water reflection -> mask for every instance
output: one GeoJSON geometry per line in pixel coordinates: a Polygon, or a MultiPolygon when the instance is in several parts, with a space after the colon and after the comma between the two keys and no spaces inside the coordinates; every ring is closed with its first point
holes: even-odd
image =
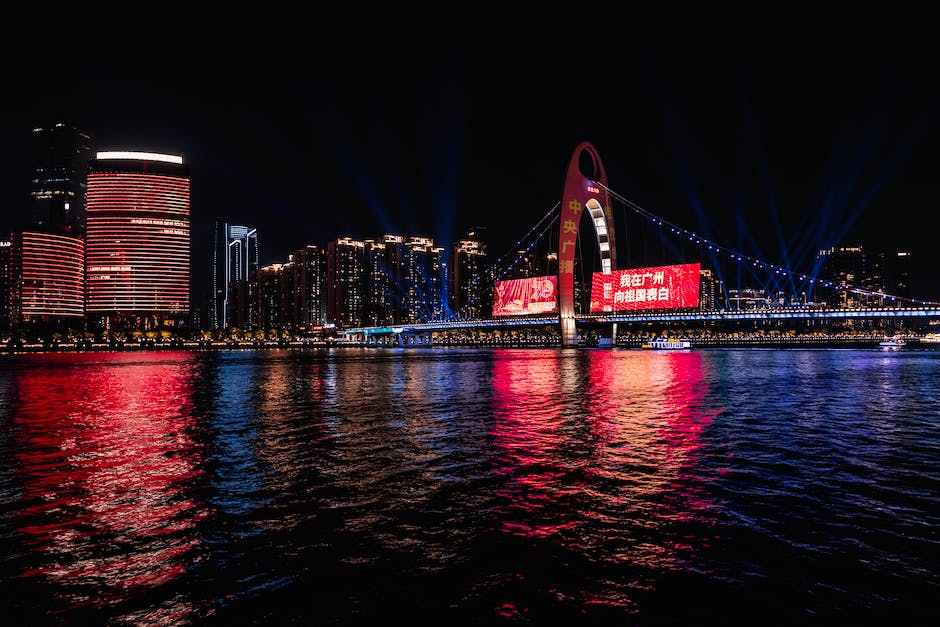
{"type": "Polygon", "coordinates": [[[705,406],[704,400],[709,391],[701,353],[650,353],[630,351],[592,352],[588,373],[589,389],[585,396],[586,414],[596,437],[595,465],[597,476],[608,497],[602,514],[617,519],[624,517],[645,520],[644,528],[631,530],[632,537],[624,538],[627,551],[614,557],[634,561],[652,569],[686,567],[707,540],[707,534],[695,536],[700,544],[690,544],[681,539],[682,534],[668,532],[679,523],[707,524],[712,504],[706,485],[718,473],[709,471],[701,458],[705,430],[719,410],[705,406]],[[670,541],[652,544],[644,540],[654,527],[670,541]]]}
{"type": "Polygon", "coordinates": [[[940,354],[847,351],[696,351],[684,353],[591,349],[447,349],[12,355],[0,367],[0,534],[7,542],[0,573],[13,624],[171,624],[373,624],[417,617],[488,624],[505,615],[528,624],[623,624],[731,623],[746,614],[784,616],[797,625],[808,615],[835,616],[842,607],[918,612],[936,606],[937,556],[933,546],[940,451],[936,386],[940,354]]]}
{"type": "MultiPolygon", "coordinates": [[[[702,405],[708,389],[700,354],[654,354],[631,351],[496,351],[493,378],[495,471],[505,479],[499,513],[502,533],[552,543],[561,560],[586,560],[598,579],[586,582],[572,582],[569,593],[586,605],[601,604],[611,607],[633,607],[633,592],[647,585],[640,576],[622,582],[616,575],[624,568],[651,574],[691,568],[709,541],[710,510],[714,507],[707,485],[718,473],[707,471],[701,458],[704,432],[717,412],[702,405]],[[698,528],[690,541],[689,526],[698,528]]],[[[497,612],[511,615],[522,610],[513,602],[505,602],[497,612]]]]}
{"type": "MultiPolygon", "coordinates": [[[[73,367],[83,356],[63,355],[41,356],[23,362],[12,377],[17,403],[11,415],[18,480],[22,488],[22,504],[16,529],[30,550],[22,577],[42,579],[58,587],[55,611],[110,607],[144,592],[167,584],[184,573],[187,553],[197,541],[192,529],[204,513],[183,490],[199,471],[201,451],[191,438],[192,416],[191,405],[192,383],[185,353],[161,353],[136,363],[134,355],[112,356],[98,364],[73,367]]],[[[124,617],[137,624],[181,619],[190,612],[184,596],[178,595],[139,616],[131,614],[124,617]]]]}
{"type": "Polygon", "coordinates": [[[564,451],[566,434],[562,410],[568,398],[564,390],[574,385],[578,374],[570,362],[578,357],[573,353],[554,351],[522,351],[501,350],[494,353],[492,410],[495,416],[490,438],[497,454],[494,463],[496,473],[504,477],[505,482],[500,494],[505,503],[501,523],[504,532],[523,536],[546,537],[573,529],[578,523],[573,508],[562,506],[563,501],[572,497],[578,490],[578,484],[566,484],[561,480],[574,468],[564,451]]]}

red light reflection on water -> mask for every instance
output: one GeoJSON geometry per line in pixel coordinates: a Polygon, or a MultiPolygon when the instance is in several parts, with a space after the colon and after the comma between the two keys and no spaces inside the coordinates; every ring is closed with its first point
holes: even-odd
{"type": "Polygon", "coordinates": [[[606,445],[626,441],[643,444],[642,451],[634,445],[634,453],[649,458],[651,452],[662,463],[678,472],[681,465],[696,463],[696,453],[701,446],[700,433],[716,413],[701,406],[706,384],[701,356],[695,353],[659,354],[597,351],[590,354],[591,365],[588,371],[587,411],[592,427],[600,442],[599,451],[602,455],[609,454],[606,445]]]}
{"type": "MultiPolygon", "coordinates": [[[[27,362],[13,375],[17,405],[12,415],[18,477],[23,488],[19,530],[32,550],[24,577],[38,577],[63,586],[62,598],[74,608],[81,605],[100,606],[115,604],[140,591],[170,582],[184,571],[184,556],[196,542],[192,527],[203,514],[192,499],[182,495],[182,487],[199,472],[199,450],[189,434],[192,423],[192,382],[184,353],[149,353],[145,356],[127,354],[46,356],[27,362]]],[[[167,618],[178,618],[186,609],[178,606],[166,608],[167,618]]]]}
{"type": "Polygon", "coordinates": [[[496,473],[510,478],[502,494],[508,505],[501,524],[504,531],[517,535],[536,537],[552,536],[573,528],[577,524],[572,511],[561,505],[564,500],[575,495],[578,486],[566,486],[562,479],[571,469],[564,454],[558,450],[564,445],[564,420],[562,413],[565,386],[573,383],[569,378],[575,376],[567,362],[572,356],[554,351],[528,351],[496,350],[493,377],[493,407],[495,420],[491,434],[494,446],[499,450],[496,473]]]}
{"type": "MultiPolygon", "coordinates": [[[[493,377],[495,422],[491,433],[496,450],[496,473],[506,478],[499,515],[501,531],[530,539],[547,539],[590,563],[635,566],[649,572],[688,569],[708,540],[699,533],[709,522],[714,505],[705,488],[712,477],[703,464],[704,431],[717,412],[704,405],[708,383],[701,354],[658,354],[636,351],[594,351],[496,352],[493,377]]],[[[635,609],[635,593],[645,584],[604,578],[570,594],[584,604],[635,609]]]]}
{"type": "MultiPolygon", "coordinates": [[[[597,351],[590,354],[591,366],[588,371],[587,410],[592,431],[597,437],[594,467],[600,477],[618,486],[617,494],[610,495],[613,509],[645,517],[649,524],[661,527],[695,521],[707,521],[713,504],[703,491],[708,478],[702,466],[703,431],[719,412],[703,405],[707,384],[702,355],[695,353],[654,353],[627,351],[597,351]]],[[[697,547],[673,539],[659,550],[650,552],[651,566],[664,567],[677,560],[677,551],[684,554],[682,562],[693,557],[697,547]]]]}

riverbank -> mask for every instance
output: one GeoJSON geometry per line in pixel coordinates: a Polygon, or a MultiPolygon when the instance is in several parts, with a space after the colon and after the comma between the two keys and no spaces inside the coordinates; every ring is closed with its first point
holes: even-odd
{"type": "Polygon", "coordinates": [[[78,342],[53,342],[37,343],[7,342],[5,348],[7,353],[36,352],[82,352],[105,351],[140,351],[163,350],[250,350],[280,348],[328,348],[343,344],[339,342],[318,341],[310,340],[261,340],[239,341],[216,341],[206,340],[196,341],[172,340],[163,342],[152,340],[143,340],[139,341],[123,341],[101,342],[82,341],[78,342]]]}
{"type": "MultiPolygon", "coordinates": [[[[356,348],[396,348],[394,344],[366,344],[337,340],[305,340],[186,341],[174,340],[159,342],[154,340],[98,342],[85,341],[77,342],[55,342],[37,343],[7,342],[4,349],[8,353],[123,351],[180,350],[222,351],[230,350],[356,348]]],[[[753,335],[749,336],[699,336],[691,338],[693,349],[698,348],[878,348],[883,337],[867,335],[823,336],[774,336],[753,335]]],[[[419,345],[426,348],[468,347],[521,348],[557,347],[557,342],[528,338],[509,338],[501,339],[489,338],[477,341],[460,341],[449,338],[434,341],[431,345],[419,345]]],[[[905,349],[940,349],[940,342],[923,340],[918,337],[908,337],[905,349]]],[[[647,337],[619,338],[614,348],[639,349],[647,337]]],[[[598,348],[588,343],[582,343],[582,348],[598,348]]]]}

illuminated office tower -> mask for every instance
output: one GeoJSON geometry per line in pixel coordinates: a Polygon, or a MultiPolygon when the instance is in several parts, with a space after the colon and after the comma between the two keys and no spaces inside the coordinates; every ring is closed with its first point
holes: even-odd
{"type": "Polygon", "coordinates": [[[235,321],[245,319],[245,312],[235,312],[236,303],[245,302],[236,295],[244,289],[244,283],[249,280],[253,272],[259,269],[260,258],[257,229],[252,227],[232,224],[224,217],[216,220],[213,236],[211,280],[212,305],[209,314],[209,328],[214,329],[223,329],[235,325],[235,321]]]}
{"type": "Polygon", "coordinates": [[[9,241],[0,242],[4,251],[2,262],[6,295],[4,307],[11,328],[17,328],[29,325],[55,325],[63,323],[73,327],[80,327],[84,313],[84,268],[83,241],[79,236],[42,230],[22,230],[13,231],[9,241]]]}
{"type": "Polygon", "coordinates": [[[64,123],[57,123],[51,126],[34,128],[32,132],[32,178],[31,182],[32,214],[32,225],[47,228],[54,228],[79,235],[84,227],[86,195],[86,179],[88,164],[92,155],[90,134],[64,123]]]}
{"type": "Polygon", "coordinates": [[[90,163],[87,186],[86,249],[86,314],[107,328],[123,327],[146,329],[156,326],[180,326],[189,312],[190,284],[190,180],[188,170],[180,156],[139,152],[99,152],[90,163]]]}
{"type": "Polygon", "coordinates": [[[449,304],[452,313],[457,314],[463,319],[481,319],[484,311],[491,311],[491,302],[489,305],[490,309],[486,309],[488,301],[487,294],[489,282],[486,276],[487,255],[485,245],[478,237],[478,230],[471,229],[466,238],[455,243],[452,250],[450,269],[449,304]]]}

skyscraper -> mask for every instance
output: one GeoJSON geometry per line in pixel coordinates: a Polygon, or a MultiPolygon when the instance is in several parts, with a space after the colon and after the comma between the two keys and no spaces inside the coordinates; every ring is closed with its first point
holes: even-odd
{"type": "Polygon", "coordinates": [[[364,255],[365,243],[351,238],[342,238],[328,243],[327,265],[328,321],[340,328],[356,327],[363,324],[364,288],[364,255]]]}
{"type": "Polygon", "coordinates": [[[896,296],[904,298],[911,298],[911,274],[912,254],[908,251],[896,251],[888,254],[888,260],[886,276],[886,289],[896,296]]]}
{"type": "Polygon", "coordinates": [[[87,167],[92,155],[90,135],[79,129],[61,122],[47,127],[39,127],[32,130],[33,153],[32,157],[33,169],[31,185],[32,209],[32,225],[66,230],[77,234],[83,231],[85,216],[87,167]]]}
{"type": "Polygon", "coordinates": [[[213,233],[211,281],[212,305],[209,317],[209,325],[211,329],[221,329],[228,328],[238,316],[234,315],[232,309],[235,300],[234,293],[238,291],[239,285],[248,281],[254,271],[259,269],[260,258],[257,229],[249,226],[231,224],[227,218],[217,218],[213,233]]]}
{"type": "Polygon", "coordinates": [[[866,267],[866,258],[862,246],[843,246],[820,250],[817,257],[821,259],[821,276],[832,283],[832,287],[824,288],[817,288],[819,294],[818,299],[833,307],[852,308],[867,304],[860,293],[852,288],[861,288],[865,287],[866,267]]]}
{"type": "Polygon", "coordinates": [[[263,332],[266,337],[280,337],[283,332],[294,330],[293,310],[295,289],[294,280],[296,276],[293,270],[294,262],[270,264],[252,272],[249,282],[248,322],[246,327],[257,332],[263,332]]]}
{"type": "Polygon", "coordinates": [[[153,325],[178,326],[188,314],[190,290],[190,182],[188,170],[180,156],[138,152],[97,152],[97,158],[91,161],[87,187],[86,252],[86,314],[97,317],[108,327],[118,324],[130,327],[149,328],[153,325]]]}
{"type": "Polygon", "coordinates": [[[476,229],[470,229],[466,238],[457,242],[453,246],[449,280],[451,284],[449,292],[450,300],[449,306],[452,312],[464,319],[482,318],[488,304],[486,293],[489,283],[485,275],[487,255],[484,243],[480,240],[476,229]]]}
{"type": "Polygon", "coordinates": [[[309,245],[297,250],[292,255],[294,277],[293,284],[295,288],[294,297],[294,316],[296,326],[301,329],[308,329],[325,326],[327,319],[327,290],[326,286],[327,272],[327,251],[315,245],[309,245]]]}
{"type": "Polygon", "coordinates": [[[443,285],[446,260],[442,258],[443,248],[434,245],[432,238],[422,237],[410,237],[405,244],[405,255],[404,272],[400,287],[406,307],[401,318],[395,322],[417,323],[441,319],[444,313],[443,298],[443,285]]]}

